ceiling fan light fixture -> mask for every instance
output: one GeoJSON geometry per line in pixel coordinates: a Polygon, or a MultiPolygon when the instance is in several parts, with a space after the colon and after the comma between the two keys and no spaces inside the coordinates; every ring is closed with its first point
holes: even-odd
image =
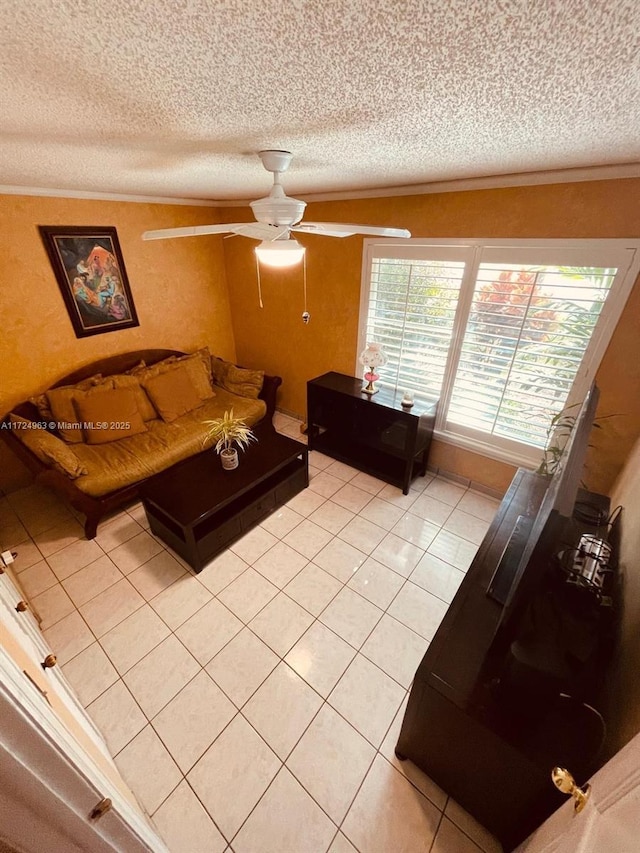
{"type": "Polygon", "coordinates": [[[256,256],[261,264],[277,268],[284,268],[294,266],[302,261],[306,248],[294,239],[282,239],[273,241],[262,241],[255,249],[256,256]]]}

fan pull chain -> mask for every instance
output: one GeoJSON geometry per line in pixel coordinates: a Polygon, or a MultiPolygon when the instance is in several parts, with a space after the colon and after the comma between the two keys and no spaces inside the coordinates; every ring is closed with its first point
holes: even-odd
{"type": "Polygon", "coordinates": [[[303,294],[304,308],[302,316],[303,323],[308,324],[310,320],[310,315],[307,309],[307,275],[306,252],[303,256],[303,294]]]}
{"type": "Polygon", "coordinates": [[[262,309],[264,307],[262,298],[261,285],[260,266],[258,257],[256,256],[257,283],[258,285],[259,307],[262,309]]]}

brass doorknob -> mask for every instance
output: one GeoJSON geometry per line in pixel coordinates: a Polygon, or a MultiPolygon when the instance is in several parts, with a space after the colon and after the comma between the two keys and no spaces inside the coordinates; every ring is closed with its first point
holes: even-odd
{"type": "Polygon", "coordinates": [[[554,784],[562,793],[569,795],[574,799],[574,809],[576,813],[580,813],[584,808],[590,796],[591,790],[591,786],[587,783],[581,788],[576,785],[575,780],[571,773],[566,769],[559,767],[554,767],[551,773],[551,777],[554,784]]]}
{"type": "Polygon", "coordinates": [[[56,666],[57,660],[56,656],[53,654],[48,654],[45,658],[41,665],[44,669],[51,668],[56,666]]]}
{"type": "Polygon", "coordinates": [[[24,612],[28,610],[28,604],[26,601],[22,600],[17,603],[15,610],[18,612],[24,612]]]}

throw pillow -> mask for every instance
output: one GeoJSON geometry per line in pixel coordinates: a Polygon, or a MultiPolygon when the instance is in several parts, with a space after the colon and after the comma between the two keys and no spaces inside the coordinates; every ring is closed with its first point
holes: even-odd
{"type": "Polygon", "coordinates": [[[229,362],[217,357],[211,355],[210,366],[213,382],[221,387],[224,387],[224,382],[230,366],[234,366],[229,362]]]}
{"type": "Polygon", "coordinates": [[[131,369],[129,373],[137,378],[143,385],[145,380],[153,377],[165,371],[174,365],[177,360],[177,356],[173,355],[151,365],[146,365],[142,362],[136,367],[131,369]]]}
{"type": "Polygon", "coordinates": [[[257,399],[262,388],[264,376],[264,371],[250,370],[238,367],[230,364],[223,382],[223,387],[228,391],[237,395],[250,398],[257,399]]]}
{"type": "Polygon", "coordinates": [[[13,430],[13,434],[43,462],[74,480],[88,471],[81,464],[73,450],[60,439],[45,429],[31,426],[31,422],[16,415],[10,414],[10,422],[17,426],[13,430]]]}
{"type": "Polygon", "coordinates": [[[87,444],[101,444],[114,441],[147,431],[147,428],[137,407],[135,391],[131,388],[103,389],[98,393],[76,398],[74,402],[79,418],[83,423],[87,444]]]}
{"type": "Polygon", "coordinates": [[[100,390],[101,377],[98,375],[83,381],[74,386],[64,386],[47,390],[47,398],[53,415],[52,420],[58,424],[57,430],[61,438],[70,443],[82,443],[84,439],[81,425],[78,419],[74,404],[74,399],[100,390]]]}
{"type": "Polygon", "coordinates": [[[109,377],[111,387],[116,389],[129,388],[133,390],[136,398],[137,407],[144,422],[157,419],[157,413],[144,389],[140,384],[139,380],[136,376],[123,374],[117,374],[109,377]]]}
{"type": "Polygon", "coordinates": [[[203,402],[193,384],[187,366],[182,364],[148,379],[142,384],[152,400],[154,406],[165,422],[172,422],[182,415],[199,407],[203,402]]]}
{"type": "Polygon", "coordinates": [[[184,365],[190,376],[192,383],[202,400],[210,399],[214,397],[215,393],[212,386],[210,363],[210,357],[208,349],[203,349],[193,354],[179,358],[176,363],[184,365]]]}
{"type": "MultiPolygon", "coordinates": [[[[42,421],[50,422],[55,420],[47,395],[48,391],[43,393],[29,398],[29,402],[35,405],[38,410],[39,416],[42,421]]],[[[84,389],[90,387],[99,383],[102,378],[102,374],[96,374],[72,386],[60,386],[64,388],[77,388],[84,389]]]]}

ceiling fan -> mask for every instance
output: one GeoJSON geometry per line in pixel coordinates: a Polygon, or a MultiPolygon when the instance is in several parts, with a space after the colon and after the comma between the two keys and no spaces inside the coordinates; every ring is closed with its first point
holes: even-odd
{"type": "Polygon", "coordinates": [[[156,230],[144,232],[142,238],[147,240],[229,233],[249,237],[262,242],[255,250],[259,260],[267,265],[280,267],[291,266],[301,261],[305,251],[304,247],[291,237],[291,233],[305,233],[342,238],[358,234],[376,236],[410,238],[411,234],[405,229],[339,223],[301,222],[307,203],[286,195],[281,183],[281,175],[288,169],[293,156],[290,152],[278,150],[262,150],[258,154],[265,169],[273,174],[273,186],[268,196],[250,203],[256,222],[227,223],[156,230]]]}

